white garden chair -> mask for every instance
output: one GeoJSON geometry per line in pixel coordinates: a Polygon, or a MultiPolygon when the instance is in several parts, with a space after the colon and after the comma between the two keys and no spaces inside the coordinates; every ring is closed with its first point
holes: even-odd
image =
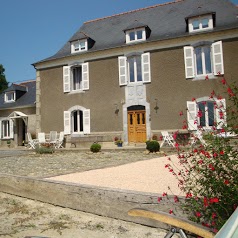
{"type": "Polygon", "coordinates": [[[205,146],[206,145],[207,145],[204,139],[203,138],[203,132],[201,130],[197,130],[197,131],[192,132],[191,143],[191,145],[193,145],[198,141],[200,141],[201,144],[205,146]]]}
{"type": "Polygon", "coordinates": [[[221,132],[216,135],[217,137],[228,138],[238,137],[238,135],[233,132],[228,132],[230,131],[226,132],[221,132]]]}
{"type": "Polygon", "coordinates": [[[170,134],[166,131],[161,131],[162,136],[162,140],[163,140],[161,144],[161,147],[165,144],[167,143],[169,146],[175,147],[175,143],[176,143],[172,135],[170,134]]]}
{"type": "Polygon", "coordinates": [[[55,148],[63,148],[64,134],[63,130],[61,133],[60,131],[59,137],[56,141],[55,146],[55,148]]]}
{"type": "Polygon", "coordinates": [[[38,132],[38,140],[39,144],[45,144],[46,143],[46,139],[45,134],[44,132],[40,132],[39,134],[38,132]]]}
{"type": "Polygon", "coordinates": [[[48,142],[51,144],[55,145],[57,141],[57,131],[50,131],[49,138],[48,142]]]}
{"type": "Polygon", "coordinates": [[[38,144],[38,140],[36,139],[32,139],[31,133],[29,132],[27,132],[27,136],[28,144],[30,148],[35,149],[37,144],[38,144]]]}

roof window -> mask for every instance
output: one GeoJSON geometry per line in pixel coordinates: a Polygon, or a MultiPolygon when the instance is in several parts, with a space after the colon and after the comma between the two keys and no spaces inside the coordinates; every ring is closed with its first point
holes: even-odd
{"type": "Polygon", "coordinates": [[[203,16],[195,17],[188,19],[188,28],[190,33],[193,32],[197,32],[204,31],[208,30],[213,29],[214,25],[213,23],[213,19],[212,15],[205,15],[203,16]]]}
{"type": "Polygon", "coordinates": [[[15,102],[16,98],[16,96],[15,91],[9,91],[11,92],[6,92],[4,96],[4,101],[9,103],[10,102],[15,102]]]}

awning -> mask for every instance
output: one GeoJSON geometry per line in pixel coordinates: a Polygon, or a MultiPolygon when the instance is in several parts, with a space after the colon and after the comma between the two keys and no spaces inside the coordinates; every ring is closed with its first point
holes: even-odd
{"type": "Polygon", "coordinates": [[[14,120],[15,119],[19,119],[19,118],[23,119],[23,120],[27,125],[27,121],[28,117],[27,115],[23,113],[18,111],[15,111],[13,112],[8,116],[9,118],[14,120]]]}

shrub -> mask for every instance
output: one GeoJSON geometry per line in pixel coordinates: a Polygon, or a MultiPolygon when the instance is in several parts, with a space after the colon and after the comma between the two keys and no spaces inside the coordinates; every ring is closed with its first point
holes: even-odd
{"type": "Polygon", "coordinates": [[[93,143],[90,148],[90,151],[94,153],[96,153],[100,151],[101,149],[101,145],[97,143],[93,143]]]}
{"type": "MultiPolygon", "coordinates": [[[[185,202],[181,202],[180,204],[188,214],[191,220],[210,228],[215,232],[219,230],[235,210],[238,204],[238,159],[237,142],[228,138],[219,136],[219,133],[237,134],[238,124],[238,86],[234,84],[229,86],[223,77],[221,82],[226,88],[231,106],[226,109],[227,115],[227,126],[223,125],[223,127],[219,129],[215,126],[208,132],[204,131],[202,127],[198,129],[202,132],[206,143],[194,145],[188,153],[180,152],[178,156],[181,168],[176,167],[176,165],[168,163],[165,167],[178,179],[178,185],[185,194],[186,197],[185,202]]],[[[214,100],[214,105],[220,108],[220,117],[224,117],[223,110],[226,105],[217,105],[214,100]]],[[[216,95],[214,91],[213,91],[210,98],[221,98],[221,95],[216,95]]]]}
{"type": "Polygon", "coordinates": [[[154,140],[150,140],[146,142],[146,149],[150,151],[151,152],[158,152],[160,149],[160,145],[158,141],[154,140]]]}
{"type": "Polygon", "coordinates": [[[55,150],[54,149],[52,146],[38,146],[37,144],[35,151],[36,153],[41,154],[50,154],[54,153],[55,150]]]}

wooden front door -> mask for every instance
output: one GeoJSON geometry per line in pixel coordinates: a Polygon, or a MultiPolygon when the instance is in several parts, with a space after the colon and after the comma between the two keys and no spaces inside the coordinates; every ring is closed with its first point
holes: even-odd
{"type": "Polygon", "coordinates": [[[128,111],[128,142],[140,143],[144,143],[146,140],[146,115],[145,110],[140,110],[136,111],[128,111]]]}

